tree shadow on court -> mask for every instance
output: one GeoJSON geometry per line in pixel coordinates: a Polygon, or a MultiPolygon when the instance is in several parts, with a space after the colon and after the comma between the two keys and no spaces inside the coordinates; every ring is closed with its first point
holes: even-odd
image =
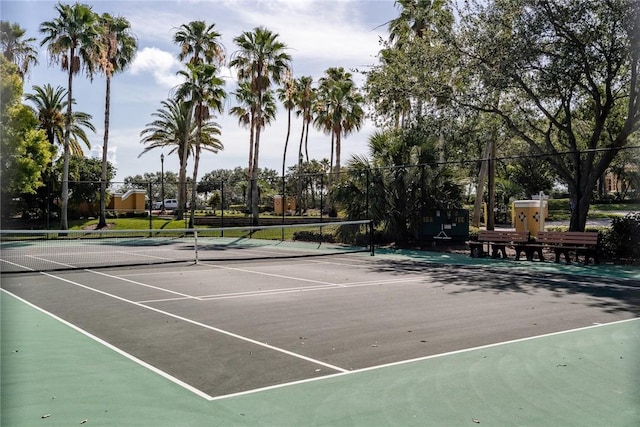
{"type": "Polygon", "coordinates": [[[580,294],[590,297],[588,305],[609,313],[629,312],[640,316],[640,284],[637,280],[559,273],[538,272],[510,269],[505,264],[500,268],[481,266],[437,264],[413,261],[377,260],[372,267],[376,272],[400,275],[423,275],[425,283],[441,283],[449,289],[453,286],[456,288],[449,293],[453,295],[458,295],[481,292],[486,293],[514,292],[526,295],[532,295],[542,291],[551,292],[554,297],[561,298],[571,295],[580,294]]]}

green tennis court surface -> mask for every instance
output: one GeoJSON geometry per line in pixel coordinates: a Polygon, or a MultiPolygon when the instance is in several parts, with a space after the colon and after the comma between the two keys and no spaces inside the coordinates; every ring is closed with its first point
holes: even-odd
{"type": "Polygon", "coordinates": [[[491,425],[634,426],[640,424],[640,293],[637,270],[544,264],[472,261],[463,256],[435,255],[431,258],[383,255],[374,257],[354,255],[327,259],[163,267],[2,275],[2,335],[1,424],[10,426],[55,425],[199,426],[428,425],[491,425]]]}

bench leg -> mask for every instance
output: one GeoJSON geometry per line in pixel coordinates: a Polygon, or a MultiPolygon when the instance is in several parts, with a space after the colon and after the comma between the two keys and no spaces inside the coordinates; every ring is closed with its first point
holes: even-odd
{"type": "Polygon", "coordinates": [[[498,245],[492,244],[491,246],[492,258],[496,259],[500,257],[500,253],[502,253],[502,257],[506,259],[507,258],[506,253],[505,245],[498,245]]]}
{"type": "Polygon", "coordinates": [[[526,249],[521,246],[517,245],[515,247],[516,255],[515,260],[518,261],[519,261],[521,253],[526,249]]]}
{"type": "Polygon", "coordinates": [[[525,248],[527,260],[529,261],[533,261],[534,255],[537,254],[538,256],[538,260],[542,262],[543,261],[545,260],[543,255],[542,248],[525,248]]]}
{"type": "Polygon", "coordinates": [[[567,265],[572,263],[571,262],[570,251],[566,249],[563,249],[559,248],[561,249],[556,249],[556,261],[554,262],[559,263],[560,261],[560,254],[563,254],[565,258],[565,262],[567,265]]]}
{"type": "Polygon", "coordinates": [[[479,243],[475,244],[470,244],[470,256],[474,258],[479,258],[484,256],[483,244],[482,243],[479,243]]]}

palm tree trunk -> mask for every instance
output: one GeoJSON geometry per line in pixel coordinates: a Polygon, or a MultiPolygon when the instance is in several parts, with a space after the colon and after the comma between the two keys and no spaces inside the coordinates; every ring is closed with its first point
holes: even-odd
{"type": "Polygon", "coordinates": [[[246,198],[246,205],[247,211],[252,211],[253,183],[252,177],[253,171],[254,152],[255,136],[255,130],[256,124],[255,111],[252,111],[251,114],[250,133],[250,137],[249,158],[247,175],[248,183],[246,198]]]}
{"type": "Polygon", "coordinates": [[[193,175],[193,181],[191,195],[190,220],[189,218],[189,228],[193,228],[195,224],[194,219],[195,221],[196,197],[196,192],[197,188],[196,184],[197,182],[198,170],[201,148],[200,141],[196,145],[194,164],[193,175]]]}
{"type": "Polygon", "coordinates": [[[286,192],[285,183],[285,171],[286,157],[289,140],[290,136],[291,126],[291,115],[292,109],[288,107],[288,114],[287,131],[284,148],[283,154],[282,173],[282,204],[283,214],[284,216],[285,198],[285,190],[286,192]]]}
{"type": "Polygon", "coordinates": [[[73,47],[71,47],[69,53],[69,66],[67,102],[67,114],[65,118],[64,147],[63,179],[62,184],[61,226],[62,231],[68,229],[69,174],[69,156],[70,133],[72,110],[72,88],[74,67],[73,66],[75,51],[73,47]]]}
{"type": "Polygon", "coordinates": [[[303,158],[302,151],[305,133],[305,125],[306,119],[303,114],[303,120],[300,140],[298,153],[297,172],[297,192],[296,209],[302,216],[302,168],[303,158]]]}
{"type": "MultiPolygon", "coordinates": [[[[311,121],[311,117],[308,117],[306,121],[305,141],[305,157],[308,164],[309,161],[308,146],[308,142],[309,128],[311,121]]],[[[309,116],[309,111],[307,111],[306,115],[309,116]]]]}
{"type": "Polygon", "coordinates": [[[258,131],[256,135],[255,145],[253,166],[252,177],[251,202],[252,206],[252,210],[253,224],[258,226],[259,222],[259,196],[258,173],[258,160],[259,150],[260,132],[258,131]]]}
{"type": "Polygon", "coordinates": [[[195,224],[195,217],[197,184],[198,169],[200,157],[201,148],[202,132],[202,115],[203,106],[201,101],[199,104],[197,111],[197,137],[193,173],[192,180],[191,203],[190,215],[189,224],[189,228],[193,228],[195,224]]]}
{"type": "MultiPolygon", "coordinates": [[[[182,155],[179,174],[178,208],[175,219],[180,220],[184,219],[184,214],[186,209],[187,191],[186,172],[190,138],[190,132],[191,126],[189,122],[185,126],[184,145],[182,148],[182,155]]],[[[193,107],[189,106],[189,111],[186,117],[192,117],[193,107]]]]}
{"type": "Polygon", "coordinates": [[[337,130],[336,135],[335,145],[336,157],[336,178],[339,178],[340,174],[341,164],[341,132],[337,130]]]}
{"type": "Polygon", "coordinates": [[[106,227],[106,192],[107,170],[107,162],[110,115],[110,87],[111,79],[108,72],[106,75],[105,117],[104,125],[105,124],[103,143],[101,173],[100,204],[100,218],[97,227],[99,229],[106,227]]]}

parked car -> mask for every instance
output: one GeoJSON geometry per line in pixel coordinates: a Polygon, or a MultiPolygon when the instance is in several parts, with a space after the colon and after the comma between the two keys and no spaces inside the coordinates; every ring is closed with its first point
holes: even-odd
{"type": "MultiPolygon", "coordinates": [[[[164,208],[167,210],[174,210],[178,208],[178,203],[177,199],[165,199],[164,202],[164,208]]],[[[163,205],[163,201],[157,201],[152,203],[152,209],[162,209],[163,205]]]]}

